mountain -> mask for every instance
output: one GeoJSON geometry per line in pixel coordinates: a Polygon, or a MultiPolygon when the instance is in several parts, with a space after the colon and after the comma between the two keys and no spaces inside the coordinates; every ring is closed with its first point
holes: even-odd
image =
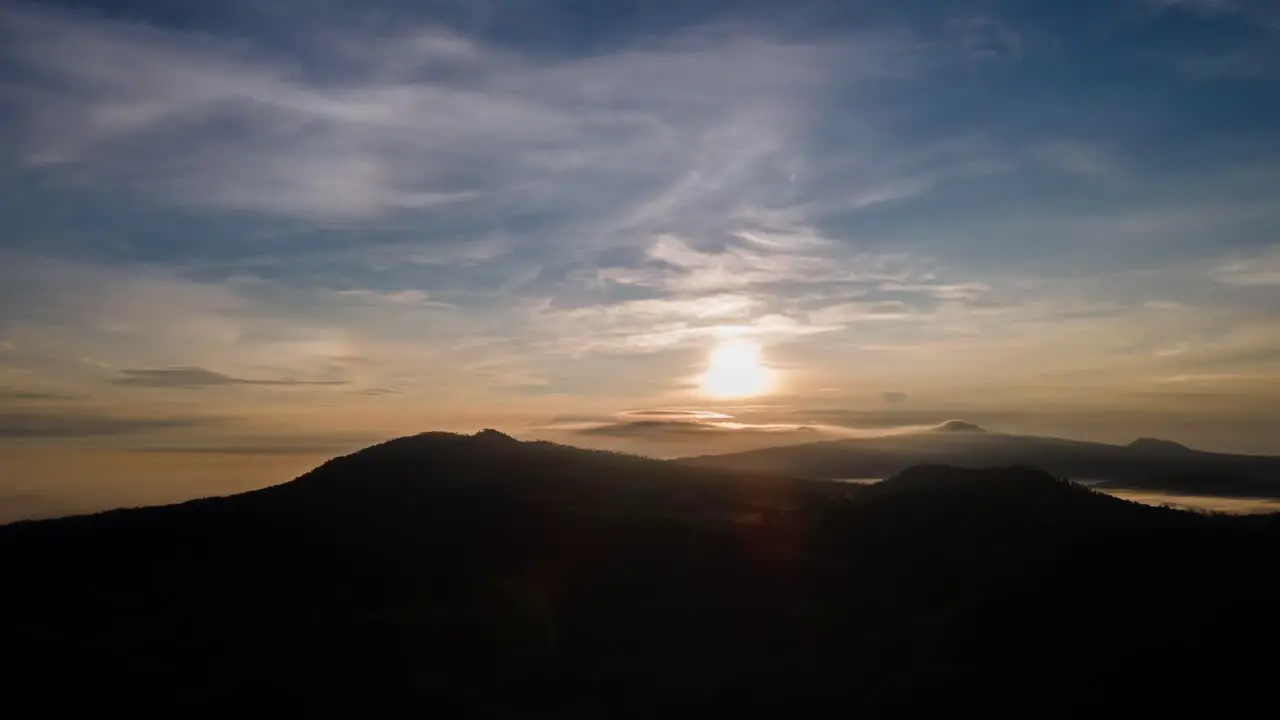
{"type": "Polygon", "coordinates": [[[846,439],[726,454],[684,458],[680,462],[694,467],[763,471],[833,479],[887,477],[919,463],[935,463],[966,467],[1028,465],[1043,468],[1059,476],[1108,481],[1113,486],[1215,495],[1241,495],[1255,497],[1280,497],[1280,457],[1244,456],[1197,451],[1170,441],[1143,438],[1125,446],[991,432],[963,421],[951,421],[930,430],[879,437],[846,439]],[[1188,476],[1199,478],[1198,482],[1185,482],[1188,476]]]}
{"type": "Polygon", "coordinates": [[[1152,438],[1140,438],[1125,446],[1132,451],[1150,456],[1156,455],[1179,456],[1183,457],[1196,454],[1193,450],[1177,442],[1152,438]]]}
{"type": "Polygon", "coordinates": [[[958,420],[949,420],[932,429],[935,432],[958,433],[986,433],[987,431],[978,425],[958,420]]]}
{"type": "Polygon", "coordinates": [[[432,433],[394,440],[330,461],[292,482],[243,495],[0,527],[0,611],[6,619],[7,701],[52,710],[198,708],[201,713],[395,712],[407,709],[484,716],[642,716],[761,710],[885,717],[922,716],[961,709],[1041,715],[1200,709],[1229,712],[1268,697],[1270,667],[1253,659],[1275,639],[1273,575],[1280,567],[1280,518],[1203,516],[1125,502],[1028,467],[981,469],[917,466],[872,487],[723,470],[519,440],[488,430],[474,436],[432,433]]]}

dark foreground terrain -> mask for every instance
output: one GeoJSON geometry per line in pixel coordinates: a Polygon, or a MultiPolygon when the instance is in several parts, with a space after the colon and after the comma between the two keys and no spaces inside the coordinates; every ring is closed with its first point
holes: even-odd
{"type": "Polygon", "coordinates": [[[982,470],[918,467],[871,487],[738,473],[514,440],[488,430],[476,436],[429,434],[392,441],[328,463],[290,483],[241,496],[0,527],[0,611],[4,620],[5,704],[47,711],[73,707],[183,713],[338,711],[615,717],[759,709],[863,717],[948,714],[971,710],[1039,717],[1168,712],[1263,712],[1272,702],[1280,525],[1275,517],[1211,517],[1131,504],[1023,467],[982,470]]]}

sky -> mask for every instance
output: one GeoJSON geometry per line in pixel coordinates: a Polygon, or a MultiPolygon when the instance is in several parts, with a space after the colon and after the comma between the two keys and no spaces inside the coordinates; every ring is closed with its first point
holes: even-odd
{"type": "Polygon", "coordinates": [[[664,456],[909,430],[958,417],[994,430],[1121,443],[1152,435],[1223,452],[1280,453],[1280,4],[1264,0],[899,1],[501,0],[0,2],[0,468],[0,504],[29,515],[97,505],[175,499],[284,481],[327,457],[401,434],[496,427],[515,435],[664,456]],[[749,356],[752,377],[726,393],[715,365],[749,356]]]}

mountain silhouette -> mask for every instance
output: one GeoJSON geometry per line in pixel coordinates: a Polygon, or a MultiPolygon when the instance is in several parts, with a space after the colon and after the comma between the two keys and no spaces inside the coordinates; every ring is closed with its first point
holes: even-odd
{"type": "Polygon", "coordinates": [[[1102,494],[1027,466],[963,470],[937,465],[914,467],[870,488],[766,473],[718,469],[515,439],[487,430],[472,436],[430,433],[394,440],[328,462],[290,483],[236,496],[0,527],[0,609],[7,621],[8,702],[37,701],[47,710],[197,707],[203,712],[390,712],[410,709],[483,716],[639,716],[761,710],[894,717],[967,710],[1072,717],[1103,706],[1108,712],[1233,711],[1267,696],[1270,668],[1252,650],[1272,644],[1280,519],[1214,517],[1140,505],[1102,494]]]}
{"type": "Polygon", "coordinates": [[[976,468],[1019,465],[1039,467],[1061,476],[1108,482],[1110,486],[1212,495],[1239,495],[1253,497],[1280,497],[1280,457],[1234,455],[1197,451],[1170,441],[1142,438],[1126,446],[989,432],[967,422],[952,420],[930,430],[879,437],[838,440],[682,459],[684,464],[708,468],[767,471],[816,478],[885,478],[917,464],[941,464],[976,468]],[[1188,476],[1198,477],[1198,482],[1186,482],[1188,476]]]}
{"type": "Polygon", "coordinates": [[[941,432],[983,433],[988,432],[978,425],[958,420],[949,420],[934,428],[934,431],[941,432]]]}
{"type": "Polygon", "coordinates": [[[1152,438],[1140,438],[1127,445],[1130,450],[1150,454],[1164,454],[1181,455],[1194,454],[1194,451],[1179,443],[1171,441],[1152,438]]]}
{"type": "Polygon", "coordinates": [[[499,431],[487,428],[477,433],[473,436],[477,441],[487,443],[498,445],[508,443],[513,443],[518,442],[514,438],[499,431]]]}

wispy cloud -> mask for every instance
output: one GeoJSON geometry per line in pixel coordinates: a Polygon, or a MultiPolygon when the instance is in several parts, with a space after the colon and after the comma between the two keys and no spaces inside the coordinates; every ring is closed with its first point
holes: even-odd
{"type": "Polygon", "coordinates": [[[256,379],[236,377],[198,367],[175,367],[171,368],[139,369],[122,369],[121,373],[125,376],[112,381],[117,385],[136,387],[197,389],[238,385],[268,386],[331,385],[343,385],[346,381],[334,380],[301,380],[292,378],[256,379]]]}
{"type": "Polygon", "coordinates": [[[656,453],[669,455],[714,452],[728,452],[761,447],[857,438],[884,438],[935,430],[947,415],[938,412],[812,411],[800,408],[767,406],[727,408],[725,412],[713,411],[659,409],[650,411],[628,411],[612,417],[587,416],[563,418],[538,430],[562,433],[580,442],[604,439],[625,440],[656,453]]]}
{"type": "Polygon", "coordinates": [[[542,428],[554,437],[565,436],[573,442],[624,441],[657,455],[676,455],[694,452],[726,452],[765,446],[810,442],[838,437],[840,430],[794,424],[741,422],[724,413],[687,411],[632,411],[604,421],[570,423],[542,428]]]}
{"type": "Polygon", "coordinates": [[[368,48],[340,79],[318,80],[292,62],[250,44],[18,5],[2,13],[6,57],[45,79],[41,86],[9,88],[28,131],[31,163],[74,168],[78,176],[109,177],[182,203],[323,219],[361,218],[384,212],[469,202],[542,203],[566,183],[582,189],[637,183],[662,189],[610,222],[620,229],[664,221],[692,203],[725,202],[743,190],[743,180],[786,150],[784,138],[799,130],[797,109],[814,100],[830,70],[865,77],[900,72],[906,47],[885,36],[871,35],[851,46],[807,45],[691,33],[665,44],[594,57],[556,61],[524,57],[430,26],[397,36],[368,37],[368,48]]]}
{"type": "Polygon", "coordinates": [[[20,401],[71,401],[84,399],[85,396],[63,392],[42,390],[6,388],[0,387],[0,403],[7,400],[20,401]]]}
{"type": "Polygon", "coordinates": [[[232,432],[219,434],[197,441],[180,438],[162,443],[140,444],[129,449],[133,452],[180,455],[291,455],[328,456],[351,452],[386,439],[386,436],[376,433],[334,432],[325,433],[319,432],[307,434],[287,433],[261,433],[249,434],[232,432]]]}
{"type": "Polygon", "coordinates": [[[454,305],[437,301],[430,299],[428,294],[420,290],[381,291],[370,289],[339,290],[338,295],[344,298],[367,301],[376,305],[386,304],[402,306],[428,307],[447,310],[456,309],[454,305]]]}
{"type": "Polygon", "coordinates": [[[651,409],[631,410],[620,413],[620,417],[659,420],[696,420],[700,421],[715,420],[729,420],[733,417],[717,411],[670,408],[661,408],[659,409],[651,409]]]}
{"type": "Polygon", "coordinates": [[[1236,258],[1224,262],[1215,269],[1215,277],[1220,282],[1232,285],[1245,286],[1280,286],[1280,244],[1250,257],[1236,258]]]}
{"type": "Polygon", "coordinates": [[[195,416],[191,417],[132,417],[84,411],[50,412],[30,412],[0,412],[0,438],[21,439],[69,439],[139,435],[163,431],[199,429],[218,425],[221,421],[216,418],[195,416]]]}
{"type": "Polygon", "coordinates": [[[634,420],[628,422],[604,425],[578,430],[579,434],[589,436],[643,437],[649,439],[656,439],[674,436],[679,437],[701,436],[720,433],[737,434],[767,433],[773,435],[802,435],[814,438],[820,437],[817,429],[800,426],[774,425],[748,425],[719,422],[715,423],[707,422],[669,420],[634,420]]]}
{"type": "Polygon", "coordinates": [[[910,314],[906,305],[899,301],[883,301],[871,303],[856,302],[833,305],[809,313],[809,321],[818,325],[844,325],[866,321],[899,321],[910,318],[910,314]]]}
{"type": "Polygon", "coordinates": [[[1115,175],[1119,170],[1117,163],[1105,150],[1095,143],[1089,143],[1072,140],[1055,140],[1040,144],[1032,150],[1032,155],[1040,161],[1065,173],[1088,178],[1103,178],[1115,175]]]}

